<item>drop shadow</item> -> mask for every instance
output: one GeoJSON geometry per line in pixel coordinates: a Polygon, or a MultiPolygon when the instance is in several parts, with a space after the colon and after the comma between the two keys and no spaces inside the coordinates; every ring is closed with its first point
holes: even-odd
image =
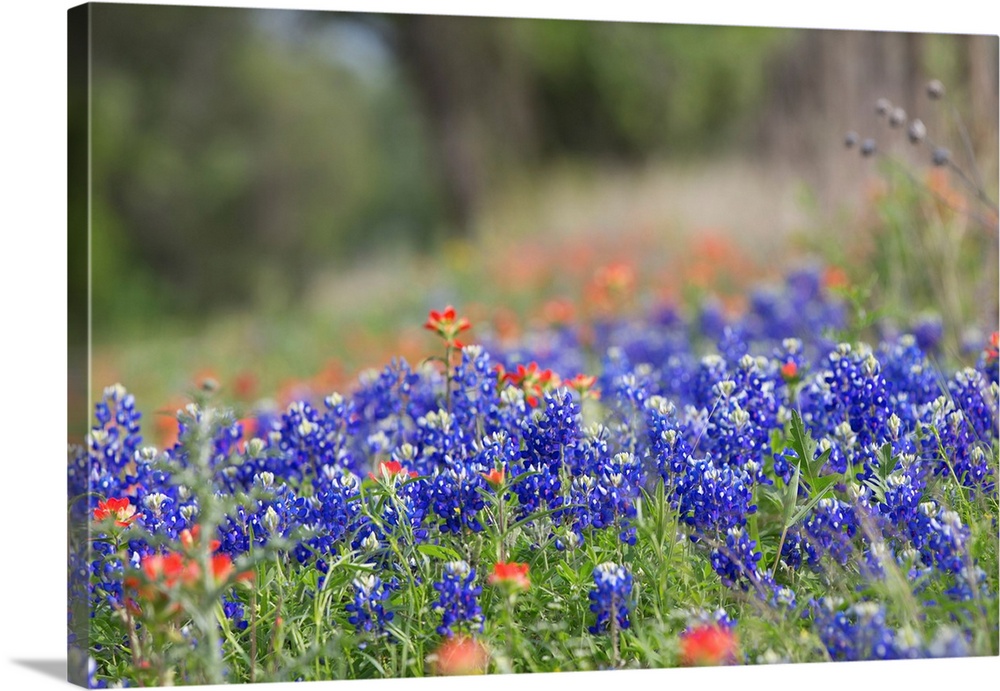
{"type": "Polygon", "coordinates": [[[16,664],[52,678],[62,681],[66,681],[67,677],[67,662],[64,657],[63,659],[15,659],[11,661],[16,664]]]}

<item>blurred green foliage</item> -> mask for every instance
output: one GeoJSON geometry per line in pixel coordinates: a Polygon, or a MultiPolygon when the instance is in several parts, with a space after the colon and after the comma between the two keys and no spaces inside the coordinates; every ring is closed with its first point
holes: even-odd
{"type": "Polygon", "coordinates": [[[742,27],[709,27],[689,25],[650,25],[604,22],[524,21],[516,25],[518,47],[528,56],[542,102],[542,114],[549,151],[628,155],[641,160],[651,156],[704,154],[734,144],[747,144],[747,117],[760,102],[765,78],[763,61],[795,36],[790,30],[742,27]]]}
{"type": "MultiPolygon", "coordinates": [[[[454,146],[467,146],[490,174],[473,193],[486,196],[508,171],[523,175],[556,158],[637,161],[698,155],[753,138],[745,123],[761,98],[765,58],[790,39],[789,30],[461,17],[455,44],[437,41],[435,58],[461,77],[436,84],[418,78],[399,44],[415,26],[403,16],[210,8],[94,4],[92,54],[92,245],[94,332],[99,340],[145,330],[175,316],[184,322],[235,306],[282,310],[302,296],[316,270],[343,267],[369,252],[427,250],[450,231],[469,232],[469,218],[450,218],[449,195],[467,171],[449,171],[446,162],[454,146]],[[427,103],[435,88],[469,122],[478,142],[449,139],[427,103]],[[482,94],[496,89],[500,102],[522,101],[530,137],[510,137],[510,114],[482,94]],[[494,75],[487,66],[503,62],[506,77],[494,75]],[[498,89],[513,69],[513,92],[498,89]]],[[[432,46],[438,25],[426,22],[432,46]]]]}
{"type": "Polygon", "coordinates": [[[95,322],[114,327],[148,316],[200,313],[214,307],[283,300],[300,292],[311,269],[379,240],[420,239],[437,213],[433,188],[420,166],[426,149],[420,123],[405,91],[391,76],[379,83],[363,84],[362,78],[323,56],[317,45],[281,42],[265,33],[251,12],[240,10],[96,5],[93,17],[93,258],[95,322]]]}

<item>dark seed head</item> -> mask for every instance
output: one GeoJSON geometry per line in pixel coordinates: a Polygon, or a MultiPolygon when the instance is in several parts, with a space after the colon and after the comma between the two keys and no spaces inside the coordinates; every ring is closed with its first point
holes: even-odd
{"type": "Polygon", "coordinates": [[[907,117],[904,109],[897,107],[889,113],[889,122],[890,126],[895,128],[905,124],[907,117]]]}
{"type": "Polygon", "coordinates": [[[858,141],[858,135],[855,131],[850,131],[845,135],[844,144],[846,148],[850,149],[857,145],[858,141]]]}
{"type": "Polygon", "coordinates": [[[942,166],[947,164],[950,159],[950,151],[944,147],[937,147],[932,154],[932,163],[936,166],[942,166]]]}
{"type": "Polygon", "coordinates": [[[944,94],[944,87],[941,81],[937,79],[929,81],[926,87],[928,97],[934,100],[940,99],[944,94]]]}
{"type": "Polygon", "coordinates": [[[908,131],[908,136],[911,143],[916,144],[920,143],[926,137],[926,128],[920,119],[914,119],[910,124],[908,131]]]}
{"type": "Polygon", "coordinates": [[[868,138],[863,141],[860,150],[862,156],[868,157],[874,154],[876,150],[876,143],[874,139],[868,138]]]}
{"type": "Polygon", "coordinates": [[[879,98],[876,102],[875,107],[876,113],[880,116],[885,116],[890,112],[892,108],[892,104],[888,99],[884,98],[879,98]]]}

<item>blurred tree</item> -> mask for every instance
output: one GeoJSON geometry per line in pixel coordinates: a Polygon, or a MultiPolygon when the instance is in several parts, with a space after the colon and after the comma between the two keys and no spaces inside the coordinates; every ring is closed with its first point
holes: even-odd
{"type": "Polygon", "coordinates": [[[236,304],[288,305],[302,293],[315,269],[350,261],[366,250],[389,247],[426,248],[443,235],[469,234],[484,200],[510,176],[537,176],[551,160],[570,158],[592,165],[686,159],[715,153],[769,148],[791,161],[822,161],[841,131],[857,126],[855,114],[882,94],[905,106],[915,103],[928,67],[939,53],[952,57],[956,82],[958,92],[969,85],[981,112],[996,110],[996,38],[969,43],[966,52],[919,35],[577,21],[99,4],[93,7],[93,305],[97,326],[171,313],[189,315],[236,304]]]}
{"type": "Polygon", "coordinates": [[[754,104],[763,82],[762,59],[787,31],[768,29],[423,15],[342,15],[335,13],[310,13],[311,21],[319,24],[351,20],[371,22],[416,90],[433,140],[434,162],[446,193],[451,231],[466,234],[487,191],[512,168],[524,169],[553,158],[568,156],[641,162],[660,156],[689,155],[730,145],[740,123],[754,104]]]}
{"type": "MultiPolygon", "coordinates": [[[[844,134],[851,129],[876,140],[883,149],[895,143],[894,156],[905,158],[919,155],[917,151],[903,144],[904,136],[890,136],[886,123],[875,114],[875,102],[882,97],[905,110],[909,118],[920,117],[936,140],[958,151],[964,149],[954,114],[960,111],[970,131],[978,162],[996,169],[996,132],[998,93],[998,37],[830,30],[797,32],[768,58],[764,116],[756,129],[760,150],[769,152],[771,160],[794,161],[817,190],[837,193],[837,177],[856,175],[853,168],[845,166],[840,146],[844,134]],[[929,101],[925,86],[932,77],[944,81],[951,106],[929,101]]],[[[921,162],[927,164],[926,152],[921,162]]]]}
{"type": "Polygon", "coordinates": [[[392,78],[371,82],[325,53],[322,46],[287,33],[266,32],[266,14],[239,9],[101,5],[94,5],[93,58],[93,235],[95,320],[105,326],[121,316],[203,313],[212,308],[264,301],[280,307],[301,294],[313,269],[355,257],[358,251],[400,236],[427,238],[438,214],[437,193],[421,169],[423,135],[405,91],[392,78]],[[386,113],[396,114],[387,128],[386,113]]]}

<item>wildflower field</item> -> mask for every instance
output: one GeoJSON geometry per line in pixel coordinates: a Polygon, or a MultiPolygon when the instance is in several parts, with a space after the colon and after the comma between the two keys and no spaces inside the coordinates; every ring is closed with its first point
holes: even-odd
{"type": "Polygon", "coordinates": [[[426,355],[416,363],[397,358],[343,390],[276,409],[233,405],[210,379],[176,415],[179,435],[170,446],[151,446],[135,399],[120,383],[105,388],[85,446],[70,449],[71,573],[70,641],[86,643],[93,686],[305,680],[813,661],[997,655],[997,333],[985,338],[959,367],[940,351],[940,331],[920,322],[869,345],[856,338],[851,302],[830,285],[830,272],[811,267],[788,274],[781,291],[755,291],[744,310],[728,316],[711,300],[687,314],[669,308],[627,312],[613,308],[635,277],[620,265],[601,273],[602,295],[612,307],[586,323],[557,319],[502,345],[450,305],[424,315],[426,355]]]}
{"type": "MultiPolygon", "coordinates": [[[[750,223],[751,205],[778,216],[780,196],[756,156],[732,173],[737,186],[706,185],[688,207],[717,206],[732,228],[682,227],[676,206],[653,199],[691,172],[656,177],[657,160],[699,131],[711,143],[735,106],[737,86],[756,88],[741,69],[715,67],[717,55],[743,69],[745,48],[773,39],[752,33],[718,34],[710,46],[696,30],[651,34],[607,33],[608,73],[587,57],[605,33],[577,25],[211,16],[211,24],[177,14],[143,37],[143,15],[107,11],[104,99],[97,99],[97,195],[80,193],[77,284],[71,282],[67,582],[70,681],[96,688],[995,656],[1000,654],[1000,424],[997,161],[978,167],[972,139],[937,78],[923,89],[928,124],[882,97],[859,131],[804,146],[780,123],[825,127],[809,110],[782,113],[797,81],[805,94],[818,79],[798,67],[837,61],[869,39],[803,42],[747,71],[775,78],[768,124],[793,151],[830,146],[843,156],[841,176],[855,178],[865,199],[848,219],[816,204],[808,230],[759,217],[750,223]],[[561,104],[549,119],[538,115],[538,160],[496,189],[471,164],[514,148],[520,103],[483,80],[493,68],[525,100],[524,161],[535,161],[529,105],[561,104]],[[704,58],[679,85],[691,90],[688,125],[660,141],[681,102],[652,55],[672,68],[675,54],[704,58]],[[416,102],[421,80],[399,68],[421,61],[391,51],[407,47],[427,59],[426,98],[457,87],[458,96],[442,98],[434,119],[416,102]],[[476,39],[441,63],[465,80],[437,75],[439,36],[476,39]],[[299,71],[291,57],[304,35],[327,40],[299,71]],[[123,68],[171,52],[162,73],[123,68]],[[617,75],[651,74],[629,100],[617,75]],[[330,98],[308,109],[298,99],[323,84],[330,98]],[[219,41],[229,40],[229,64],[211,62],[219,41]],[[270,44],[276,65],[269,73],[255,61],[270,44]],[[564,225],[531,208],[570,210],[564,225]],[[602,99],[592,124],[576,115],[602,99]],[[319,138],[341,139],[343,149],[322,149],[319,138]],[[471,142],[495,127],[496,141],[471,142]]],[[[970,129],[980,150],[995,146],[995,121],[970,129]]],[[[994,55],[970,43],[955,65],[994,55]]],[[[978,94],[983,78],[971,65],[965,87],[978,94]]],[[[888,43],[909,56],[919,42],[888,43]]],[[[735,120],[734,131],[765,142],[735,120]]]]}

